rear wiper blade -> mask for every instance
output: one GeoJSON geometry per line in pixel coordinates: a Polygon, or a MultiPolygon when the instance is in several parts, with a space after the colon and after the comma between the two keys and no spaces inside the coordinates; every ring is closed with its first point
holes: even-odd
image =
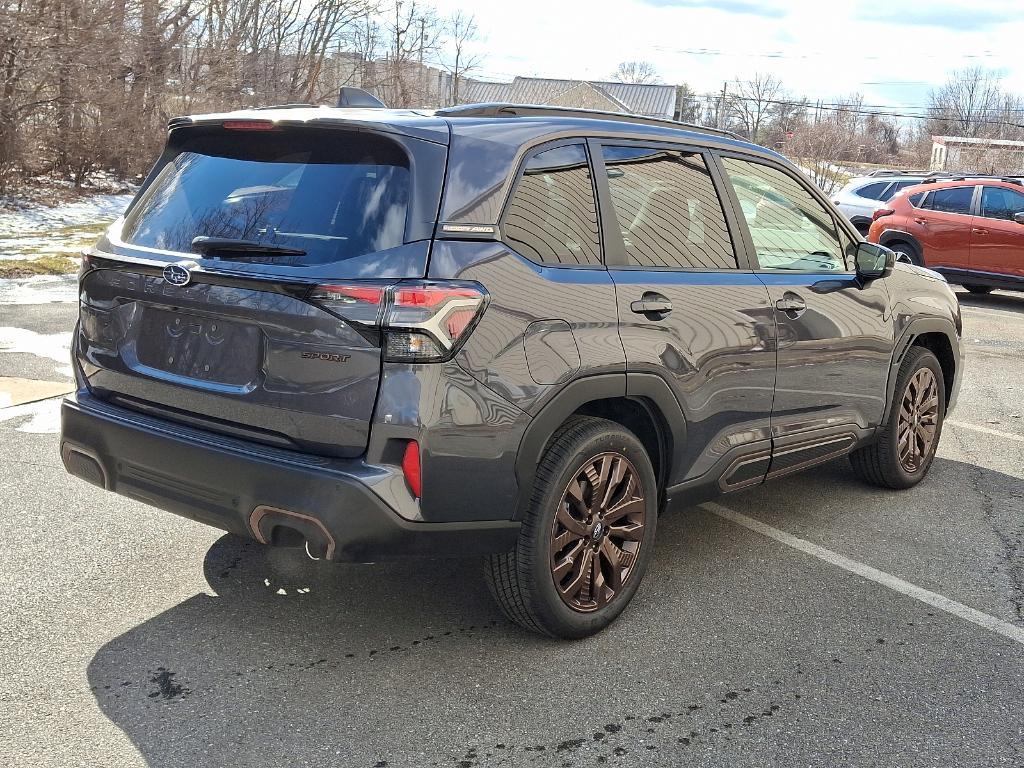
{"type": "Polygon", "coordinates": [[[192,250],[206,255],[212,252],[229,252],[233,255],[272,256],[299,256],[306,255],[307,251],[300,249],[263,243],[243,239],[197,236],[191,242],[192,250]]]}

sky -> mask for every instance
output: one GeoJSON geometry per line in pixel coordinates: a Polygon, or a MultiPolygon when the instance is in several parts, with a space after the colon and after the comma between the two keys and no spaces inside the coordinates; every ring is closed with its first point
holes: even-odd
{"type": "Polygon", "coordinates": [[[867,105],[922,109],[932,88],[942,84],[952,70],[980,66],[1000,72],[1006,88],[1024,95],[1024,14],[1018,13],[1017,0],[659,0],[489,0],[427,0],[443,15],[458,9],[474,14],[483,37],[477,49],[485,57],[477,78],[507,81],[517,75],[607,80],[620,61],[649,60],[666,83],[687,83],[700,94],[720,90],[725,80],[748,79],[757,71],[780,78],[789,94],[827,101],[856,92],[863,94],[867,105]]]}

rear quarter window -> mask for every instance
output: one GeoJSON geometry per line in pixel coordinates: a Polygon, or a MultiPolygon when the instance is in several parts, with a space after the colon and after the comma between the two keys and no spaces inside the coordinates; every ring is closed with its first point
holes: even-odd
{"type": "Polygon", "coordinates": [[[502,229],[504,240],[520,254],[535,262],[554,265],[600,265],[601,257],[595,194],[585,144],[573,143],[539,152],[529,159],[507,209],[502,229]]]}
{"type": "Polygon", "coordinates": [[[299,266],[334,262],[395,247],[404,244],[410,192],[409,162],[403,150],[391,141],[371,135],[308,129],[250,132],[237,132],[220,129],[198,131],[177,144],[177,151],[163,166],[128,214],[120,237],[128,244],[184,253],[192,252],[192,240],[200,236],[246,240],[304,251],[304,255],[274,257],[273,262],[299,266]]]}

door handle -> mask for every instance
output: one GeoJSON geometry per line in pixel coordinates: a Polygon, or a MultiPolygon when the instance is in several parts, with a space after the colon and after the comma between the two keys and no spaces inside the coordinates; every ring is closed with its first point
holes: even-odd
{"type": "Polygon", "coordinates": [[[928,224],[928,220],[921,218],[914,218],[914,222],[920,225],[925,226],[928,224]]]}
{"type": "Polygon", "coordinates": [[[671,312],[673,307],[671,302],[665,297],[659,294],[651,292],[645,292],[640,300],[632,302],[630,306],[631,311],[638,314],[662,316],[671,312]]]}
{"type": "Polygon", "coordinates": [[[777,300],[775,305],[777,310],[787,312],[793,317],[797,317],[806,310],[806,303],[803,298],[794,293],[786,292],[783,297],[777,300]]]}
{"type": "Polygon", "coordinates": [[[974,228],[973,231],[974,234],[982,235],[986,235],[989,234],[989,230],[986,229],[974,228]]]}

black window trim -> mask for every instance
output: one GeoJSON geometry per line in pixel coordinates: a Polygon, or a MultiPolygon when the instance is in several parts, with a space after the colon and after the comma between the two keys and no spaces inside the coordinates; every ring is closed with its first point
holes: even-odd
{"type": "Polygon", "coordinates": [[[497,221],[496,239],[527,261],[543,269],[574,269],[606,271],[606,241],[599,197],[599,184],[593,183],[598,177],[595,171],[595,158],[590,145],[590,140],[585,136],[569,136],[531,145],[520,157],[516,170],[515,180],[509,190],[497,221]],[[576,144],[583,145],[591,177],[598,228],[598,249],[600,264],[579,264],[538,262],[521,253],[505,239],[505,222],[516,193],[524,176],[526,166],[532,158],[549,150],[576,144]]]}
{"type": "MultiPolygon", "coordinates": [[[[819,202],[832,219],[838,235],[844,235],[854,246],[864,240],[845,216],[838,216],[834,206],[823,192],[801,174],[795,173],[786,165],[771,158],[732,150],[715,150],[714,155],[723,178],[729,181],[727,189],[733,209],[738,212],[742,211],[738,198],[721,159],[730,157],[743,161],[767,166],[777,170],[795,180],[819,202]]],[[[745,218],[743,217],[741,230],[752,271],[756,273],[806,275],[828,275],[835,276],[856,274],[855,265],[851,265],[852,259],[843,254],[845,270],[797,270],[761,267],[758,261],[756,250],[745,218]]]]}
{"type": "Polygon", "coordinates": [[[603,240],[606,245],[604,252],[606,268],[621,271],[641,271],[687,273],[712,273],[733,274],[739,272],[751,272],[745,243],[736,235],[741,231],[730,201],[723,193],[725,183],[710,147],[680,142],[621,138],[613,136],[601,136],[588,139],[598,192],[599,219],[602,223],[603,240]],[[603,146],[614,147],[634,147],[657,150],[667,150],[699,154],[707,169],[722,209],[727,229],[737,262],[737,267],[721,268],[710,268],[655,266],[648,266],[629,263],[617,216],[611,196],[602,150],[603,146]]]}

